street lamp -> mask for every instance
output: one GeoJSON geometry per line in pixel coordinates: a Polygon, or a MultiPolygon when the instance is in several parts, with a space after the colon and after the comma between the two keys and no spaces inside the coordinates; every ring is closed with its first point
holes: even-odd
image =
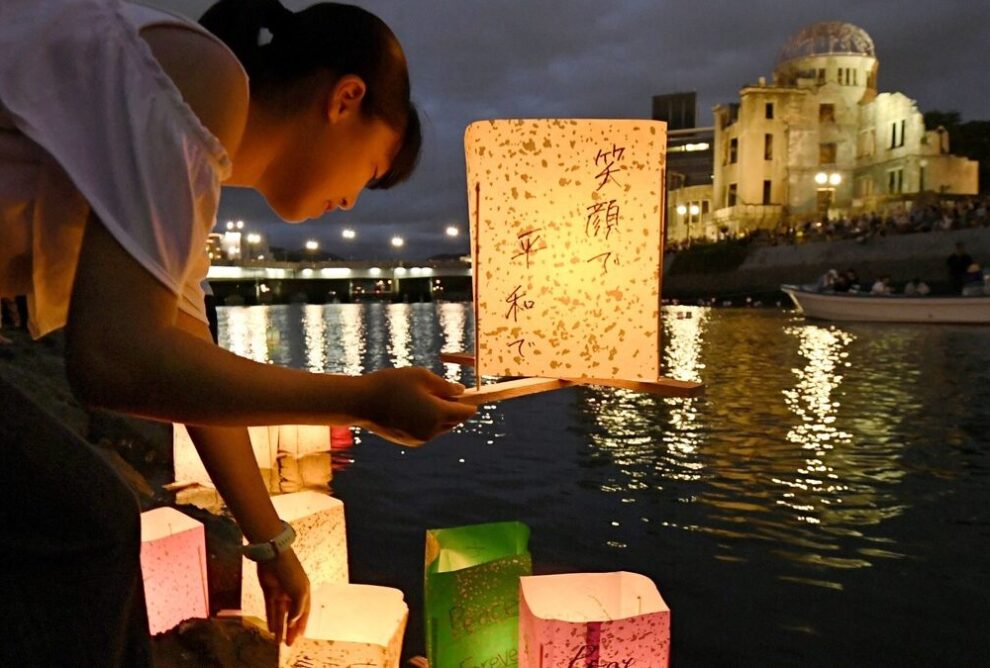
{"type": "Polygon", "coordinates": [[[307,240],[305,243],[305,247],[307,251],[313,252],[319,250],[319,243],[315,240],[307,240]]]}
{"type": "Polygon", "coordinates": [[[820,194],[824,194],[824,217],[828,219],[831,206],[834,198],[835,188],[842,183],[842,175],[838,172],[827,172],[821,171],[816,173],[814,178],[817,185],[822,186],[818,189],[820,194]]]}
{"type": "Polygon", "coordinates": [[[459,234],[459,229],[455,226],[446,226],[446,235],[449,237],[457,237],[459,234]]]}
{"type": "Polygon", "coordinates": [[[404,238],[397,236],[393,236],[391,239],[391,245],[396,248],[400,248],[404,246],[404,238]]]}
{"type": "Polygon", "coordinates": [[[356,232],[352,229],[346,228],[341,231],[342,238],[349,240],[352,240],[356,238],[356,232]]]}

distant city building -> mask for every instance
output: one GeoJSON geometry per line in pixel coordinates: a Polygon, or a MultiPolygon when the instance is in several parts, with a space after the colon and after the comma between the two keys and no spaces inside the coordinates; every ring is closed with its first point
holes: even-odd
{"type": "Polygon", "coordinates": [[[878,63],[873,41],[865,31],[849,23],[827,22],[811,25],[792,37],[781,52],[770,84],[761,76],[757,84],[742,87],[739,102],[714,107],[712,183],[707,193],[697,184],[686,184],[687,192],[678,192],[673,182],[668,211],[668,242],[700,237],[711,239],[758,229],[773,229],[827,217],[834,218],[910,205],[921,192],[976,194],[978,189],[978,162],[950,154],[948,133],[942,128],[927,130],[915,101],[900,93],[880,93],[877,88],[878,63]],[[681,223],[692,201],[701,202],[711,200],[710,213],[701,214],[690,229],[681,223]]]}
{"type": "Polygon", "coordinates": [[[697,92],[683,92],[655,96],[652,100],[652,119],[668,122],[667,170],[668,204],[669,215],[667,232],[668,240],[683,239],[700,234],[703,230],[701,220],[710,213],[711,207],[714,127],[697,127],[697,92]]]}

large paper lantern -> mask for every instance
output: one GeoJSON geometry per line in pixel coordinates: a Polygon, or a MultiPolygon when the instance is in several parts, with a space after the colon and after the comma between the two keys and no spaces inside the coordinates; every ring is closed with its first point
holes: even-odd
{"type": "Polygon", "coordinates": [[[424,583],[426,641],[430,668],[460,668],[464,666],[515,666],[518,648],[518,598],[519,576],[531,574],[531,558],[528,550],[529,528],[520,522],[501,522],[427,531],[424,583]]]}
{"type": "Polygon", "coordinates": [[[520,643],[519,668],[538,668],[552,666],[634,666],[638,668],[666,668],[669,662],[670,612],[652,581],[644,576],[627,572],[587,573],[523,577],[520,584],[520,643]]]}
{"type": "Polygon", "coordinates": [[[403,636],[408,616],[408,609],[400,590],[386,587],[350,584],[325,584],[312,589],[310,615],[305,636],[297,639],[292,647],[281,647],[282,664],[297,668],[326,668],[346,666],[358,666],[372,668],[398,668],[401,654],[403,636]]]}
{"type": "Polygon", "coordinates": [[[171,507],[161,507],[141,514],[141,551],[140,556],[150,629],[153,634],[165,632],[186,619],[207,617],[209,613],[204,525],[171,507]]]}
{"type": "MultiPolygon", "coordinates": [[[[347,583],[348,571],[344,506],[340,500],[323,493],[304,491],[272,497],[272,501],[280,518],[290,523],[297,535],[293,548],[314,588],[325,583],[347,583]]],[[[245,614],[266,618],[263,595],[257,577],[257,564],[245,558],[243,562],[241,607],[245,614]]]]}
{"type": "Polygon", "coordinates": [[[511,119],[473,122],[466,130],[465,147],[474,275],[476,362],[478,376],[525,376],[561,379],[614,379],[636,382],[657,382],[660,378],[660,309],[664,222],[666,123],[646,120],[511,119]]]}

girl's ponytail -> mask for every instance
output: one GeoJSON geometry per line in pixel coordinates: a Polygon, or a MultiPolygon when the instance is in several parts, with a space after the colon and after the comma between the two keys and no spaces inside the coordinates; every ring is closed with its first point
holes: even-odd
{"type": "Polygon", "coordinates": [[[283,32],[293,20],[295,14],[284,6],[277,0],[220,0],[206,11],[200,19],[200,24],[223,41],[235,54],[251,79],[264,75],[260,70],[267,62],[262,53],[270,40],[265,40],[263,30],[267,30],[273,36],[283,32]]]}

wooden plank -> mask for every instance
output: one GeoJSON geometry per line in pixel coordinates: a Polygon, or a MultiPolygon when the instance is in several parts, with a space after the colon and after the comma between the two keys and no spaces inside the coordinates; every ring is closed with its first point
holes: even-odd
{"type": "Polygon", "coordinates": [[[440,353],[440,360],[445,363],[455,364],[467,367],[474,367],[475,361],[475,357],[473,353],[468,352],[460,352],[440,353]]]}
{"type": "Polygon", "coordinates": [[[461,395],[457,397],[457,401],[474,406],[563,388],[574,384],[570,382],[558,379],[540,378],[523,378],[483,385],[479,388],[469,388],[461,395]]]}
{"type": "MultiPolygon", "coordinates": [[[[694,397],[700,395],[704,389],[702,383],[662,377],[654,382],[591,378],[573,378],[564,380],[567,384],[560,387],[565,387],[571,384],[593,385],[620,388],[649,393],[665,397],[694,397]]],[[[440,358],[442,362],[457,364],[462,366],[473,367],[475,362],[474,356],[466,351],[457,353],[441,353],[440,358]]],[[[546,390],[535,390],[527,394],[546,390]]],[[[482,390],[490,386],[481,386],[482,390]]]]}

